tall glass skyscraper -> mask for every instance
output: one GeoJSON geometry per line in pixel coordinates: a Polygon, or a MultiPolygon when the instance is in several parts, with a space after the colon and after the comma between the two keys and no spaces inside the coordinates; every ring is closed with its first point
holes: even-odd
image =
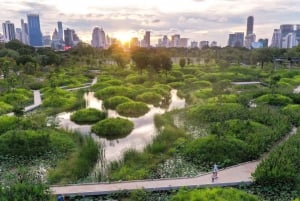
{"type": "Polygon", "coordinates": [[[60,42],[64,41],[63,40],[63,31],[62,22],[60,21],[57,22],[58,26],[58,34],[60,42]]]}
{"type": "Polygon", "coordinates": [[[247,27],[246,36],[251,35],[249,34],[253,34],[253,29],[254,21],[254,17],[253,16],[249,16],[247,19],[247,27]]]}
{"type": "Polygon", "coordinates": [[[40,24],[39,15],[37,14],[29,14],[27,15],[28,25],[29,39],[29,43],[30,45],[35,47],[39,47],[43,46],[42,33],[41,34],[40,24]]]}

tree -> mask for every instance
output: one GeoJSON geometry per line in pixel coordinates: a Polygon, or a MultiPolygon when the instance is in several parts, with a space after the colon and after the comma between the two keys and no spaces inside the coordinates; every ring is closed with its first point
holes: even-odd
{"type": "Polygon", "coordinates": [[[132,59],[134,62],[136,66],[136,67],[140,72],[142,75],[143,70],[147,68],[150,63],[150,59],[152,61],[153,58],[150,58],[149,52],[148,49],[144,48],[136,48],[131,54],[132,59]]]}
{"type": "Polygon", "coordinates": [[[5,58],[0,58],[0,70],[3,75],[4,79],[8,78],[9,74],[10,66],[11,68],[14,64],[15,66],[15,60],[11,59],[13,58],[3,57],[5,58]]]}
{"type": "Polygon", "coordinates": [[[180,58],[179,65],[182,67],[180,68],[184,68],[185,64],[186,66],[186,62],[185,58],[180,58]]]}

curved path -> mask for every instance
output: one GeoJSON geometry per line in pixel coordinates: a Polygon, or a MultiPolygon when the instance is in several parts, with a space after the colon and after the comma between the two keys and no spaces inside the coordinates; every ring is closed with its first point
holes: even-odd
{"type": "MultiPolygon", "coordinates": [[[[213,183],[211,179],[212,175],[211,173],[189,178],[175,178],[167,179],[145,180],[141,180],[121,182],[102,183],[84,184],[80,184],[61,186],[55,186],[49,187],[53,194],[58,195],[64,195],[68,196],[73,195],[102,195],[120,192],[121,191],[130,191],[138,189],[144,189],[148,191],[159,191],[177,189],[183,187],[188,187],[193,188],[197,187],[218,186],[235,186],[241,184],[249,184],[253,182],[252,178],[252,174],[255,170],[258,165],[270,152],[265,153],[267,154],[263,154],[260,160],[252,161],[240,164],[220,170],[218,174],[218,179],[213,183]]],[[[297,128],[293,127],[289,133],[281,140],[272,147],[271,150],[283,143],[292,135],[297,134],[297,128]]]]}
{"type": "Polygon", "coordinates": [[[189,187],[193,188],[197,187],[214,186],[232,186],[244,183],[248,184],[252,182],[251,174],[255,171],[255,169],[259,162],[258,161],[254,161],[227,168],[219,171],[218,176],[219,178],[214,182],[212,182],[210,173],[200,176],[189,178],[162,179],[154,180],[147,180],[135,181],[121,182],[103,183],[87,184],[79,185],[57,186],[53,186],[49,189],[56,195],[63,195],[67,196],[74,195],[102,195],[120,192],[121,191],[130,191],[143,188],[148,191],[158,191],[176,189],[183,187],[189,187]]]}

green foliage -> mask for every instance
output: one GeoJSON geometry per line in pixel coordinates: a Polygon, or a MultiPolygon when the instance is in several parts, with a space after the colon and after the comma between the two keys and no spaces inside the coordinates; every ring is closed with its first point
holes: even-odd
{"type": "Polygon", "coordinates": [[[13,116],[0,116],[0,135],[10,130],[11,130],[15,129],[18,125],[17,126],[18,121],[17,117],[13,116]]]}
{"type": "Polygon", "coordinates": [[[191,119],[196,122],[214,122],[223,121],[231,119],[242,118],[246,116],[246,110],[242,105],[235,103],[223,103],[218,104],[209,104],[197,106],[195,106],[189,109],[188,114],[191,119]]]}
{"type": "Polygon", "coordinates": [[[288,105],[283,108],[282,107],[282,112],[288,116],[289,116],[290,120],[293,124],[298,126],[299,124],[300,126],[300,105],[291,104],[289,105],[288,105]]]}
{"type": "Polygon", "coordinates": [[[130,121],[126,119],[120,118],[108,118],[110,119],[106,119],[99,122],[92,127],[92,132],[93,132],[102,137],[104,137],[110,140],[126,137],[133,129],[134,128],[134,124],[130,121]]]}
{"type": "Polygon", "coordinates": [[[112,96],[114,97],[109,98],[104,101],[104,105],[106,109],[114,109],[119,105],[123,103],[133,101],[129,98],[124,96],[112,96]]]}
{"type": "Polygon", "coordinates": [[[177,89],[184,88],[182,87],[186,86],[184,82],[172,82],[168,84],[170,85],[169,86],[173,88],[177,89]]]}
{"type": "Polygon", "coordinates": [[[250,160],[249,151],[249,145],[242,141],[232,137],[228,137],[218,138],[219,137],[209,135],[205,137],[194,140],[187,144],[183,150],[183,153],[187,160],[199,166],[199,168],[207,168],[207,169],[211,168],[214,163],[217,163],[221,167],[227,166],[250,160]]]}
{"type": "Polygon", "coordinates": [[[31,201],[50,201],[51,199],[51,193],[48,186],[44,184],[40,183],[29,183],[25,182],[27,183],[18,183],[8,186],[4,186],[0,185],[0,200],[3,201],[31,201]]]}
{"type": "Polygon", "coordinates": [[[182,189],[177,193],[173,196],[172,196],[170,200],[173,201],[185,201],[189,200],[206,201],[210,200],[211,201],[240,201],[259,201],[259,199],[255,196],[247,193],[243,191],[231,188],[208,188],[206,189],[194,190],[190,190],[182,189]]]}
{"type": "Polygon", "coordinates": [[[141,116],[145,114],[150,110],[146,103],[141,102],[137,102],[131,101],[130,102],[126,102],[121,104],[116,107],[116,110],[120,115],[128,117],[137,117],[141,116]]]}
{"type": "Polygon", "coordinates": [[[48,175],[48,179],[49,183],[54,184],[58,184],[75,183],[79,180],[84,178],[88,176],[93,169],[95,164],[98,160],[99,154],[99,146],[92,138],[88,137],[80,140],[80,145],[77,150],[66,158],[59,162],[56,168],[49,171],[48,175]]]}
{"type": "Polygon", "coordinates": [[[162,100],[162,96],[159,94],[152,92],[146,92],[141,94],[136,97],[136,100],[147,103],[148,104],[159,105],[160,101],[162,100]]]}
{"type": "Polygon", "coordinates": [[[293,102],[292,99],[283,95],[277,94],[265,94],[267,95],[263,95],[257,98],[256,101],[258,103],[263,103],[271,105],[280,106],[284,106],[288,104],[291,104],[293,102]]]}
{"type": "Polygon", "coordinates": [[[6,93],[0,97],[0,101],[2,101],[8,104],[13,105],[23,105],[23,106],[28,104],[32,102],[33,93],[29,90],[23,89],[18,88],[20,89],[13,89],[7,93],[6,93]]]}
{"type": "Polygon", "coordinates": [[[5,114],[12,111],[13,110],[13,106],[11,106],[11,105],[4,102],[0,101],[0,115],[3,114],[5,114]]]}
{"type": "Polygon", "coordinates": [[[64,133],[54,131],[54,130],[43,129],[43,130],[34,131],[32,130],[11,130],[0,136],[0,155],[5,156],[5,155],[18,158],[18,157],[27,158],[34,158],[39,157],[51,152],[59,154],[66,153],[74,148],[74,144],[69,137],[64,133]]]}
{"type": "Polygon", "coordinates": [[[116,96],[125,96],[129,98],[134,98],[134,90],[132,88],[121,86],[109,86],[105,88],[100,90],[96,91],[95,96],[100,99],[103,100],[105,100],[111,97],[116,96]]]}
{"type": "Polygon", "coordinates": [[[133,84],[143,84],[147,79],[146,75],[136,75],[132,74],[134,75],[128,75],[125,80],[126,81],[133,84]]]}
{"type": "Polygon", "coordinates": [[[72,107],[76,102],[76,98],[73,93],[59,88],[52,88],[45,91],[44,94],[45,97],[42,104],[44,107],[63,108],[68,109],[72,107]]]}
{"type": "Polygon", "coordinates": [[[75,112],[71,115],[71,120],[77,123],[78,124],[92,124],[104,119],[105,117],[106,119],[106,114],[103,112],[96,109],[90,108],[88,109],[82,109],[75,112]]]}

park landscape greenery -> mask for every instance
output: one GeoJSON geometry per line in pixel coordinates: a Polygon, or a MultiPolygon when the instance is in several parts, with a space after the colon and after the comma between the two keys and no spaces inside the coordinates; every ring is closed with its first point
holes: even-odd
{"type": "Polygon", "coordinates": [[[1,200],[52,200],[48,184],[61,184],[91,181],[110,181],[188,176],[193,176],[210,170],[215,162],[222,168],[248,161],[258,159],[265,153],[270,152],[262,161],[253,175],[254,183],[249,186],[243,186],[238,189],[216,188],[200,190],[183,190],[166,193],[150,193],[143,190],[118,195],[120,200],[187,200],[191,200],[196,197],[204,200],[208,197],[213,199],[234,200],[288,200],[295,199],[300,195],[299,180],[299,131],[277,147],[277,143],[285,138],[292,129],[300,124],[300,94],[293,91],[300,83],[299,63],[279,64],[280,68],[275,71],[271,58],[278,56],[300,56],[299,47],[287,50],[271,49],[271,48],[252,50],[224,47],[226,48],[189,49],[187,57],[185,49],[146,49],[142,48],[126,51],[116,44],[107,50],[96,50],[85,44],[81,44],[67,52],[57,53],[49,49],[35,49],[12,40],[0,49],[0,71],[4,78],[0,80],[0,156],[1,161],[0,190],[1,200]],[[186,99],[187,107],[155,116],[155,125],[158,133],[151,144],[147,145],[142,152],[131,149],[126,152],[121,160],[108,164],[106,175],[92,179],[95,164],[103,159],[101,155],[102,146],[89,137],[84,137],[77,133],[60,129],[57,122],[49,120],[61,112],[72,111],[71,120],[79,124],[91,124],[93,132],[110,140],[125,137],[134,127],[129,119],[141,116],[149,111],[149,105],[165,108],[170,103],[170,89],[176,89],[178,96],[186,99]],[[88,90],[95,92],[95,96],[104,101],[105,110],[85,109],[83,94],[88,90]],[[36,111],[24,114],[18,111],[33,102],[32,89],[39,89],[43,95],[43,105],[36,111]],[[107,118],[105,113],[106,109],[114,109],[125,118],[107,118]],[[72,91],[67,89],[84,86],[94,78],[98,76],[98,82],[89,88],[72,91]],[[249,85],[233,85],[239,81],[259,81],[263,84],[249,85]],[[4,114],[15,111],[16,116],[7,116],[4,114]],[[175,58],[180,58],[178,64],[175,58]],[[171,56],[174,61],[172,65],[171,56]]]}

